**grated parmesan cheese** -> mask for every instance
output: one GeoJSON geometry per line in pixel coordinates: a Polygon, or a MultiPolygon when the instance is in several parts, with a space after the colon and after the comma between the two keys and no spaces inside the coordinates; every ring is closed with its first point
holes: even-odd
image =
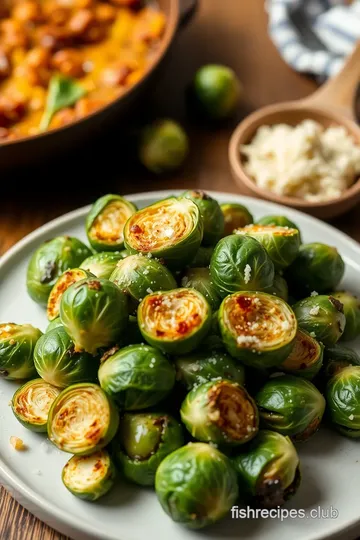
{"type": "Polygon", "coordinates": [[[316,291],[312,291],[310,295],[312,297],[318,296],[318,292],[316,291]]]}
{"type": "Polygon", "coordinates": [[[310,309],[309,314],[312,315],[317,316],[319,313],[320,307],[317,305],[310,309]]]}
{"type": "Polygon", "coordinates": [[[244,283],[247,284],[248,284],[251,278],[251,268],[249,264],[246,264],[245,268],[244,269],[244,283]]]}

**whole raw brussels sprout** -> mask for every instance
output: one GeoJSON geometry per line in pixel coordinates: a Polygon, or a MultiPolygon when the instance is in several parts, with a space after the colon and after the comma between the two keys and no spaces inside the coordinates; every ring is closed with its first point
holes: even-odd
{"type": "Polygon", "coordinates": [[[271,225],[283,227],[292,229],[296,229],[299,231],[300,239],[301,241],[301,236],[299,227],[291,220],[285,216],[277,215],[266,215],[268,216],[264,216],[256,222],[257,224],[262,225],[271,225]]]}
{"type": "Polygon", "coordinates": [[[360,438],[360,366],[349,366],[336,373],[328,382],[326,389],[326,398],[328,414],[333,425],[339,432],[348,437],[355,438],[360,438]]]}
{"type": "Polygon", "coordinates": [[[229,294],[243,290],[262,290],[272,286],[274,279],[274,265],[263,246],[258,241],[251,237],[234,234],[221,239],[216,246],[211,259],[210,268],[211,277],[219,295],[223,298],[229,294]]]}
{"type": "Polygon", "coordinates": [[[161,401],[173,388],[175,381],[175,371],[173,367],[160,351],[147,345],[132,345],[116,351],[111,355],[105,355],[99,369],[98,375],[101,386],[116,402],[123,410],[137,410],[151,407],[161,401]]]}
{"type": "Polygon", "coordinates": [[[288,286],[286,281],[284,277],[278,273],[275,273],[274,280],[272,286],[268,288],[264,289],[264,292],[277,296],[282,299],[286,302],[288,302],[289,297],[288,290],[288,286]]]}
{"type": "Polygon", "coordinates": [[[67,289],[70,285],[88,277],[94,277],[91,273],[79,268],[73,268],[65,271],[57,280],[52,289],[48,298],[47,307],[47,315],[49,322],[59,317],[60,303],[62,296],[67,289]]]}
{"type": "Polygon", "coordinates": [[[85,258],[91,255],[90,249],[78,239],[70,236],[59,236],[42,244],[33,254],[29,262],[27,270],[27,291],[31,298],[36,302],[45,306],[47,305],[48,297],[57,279],[65,271],[69,269],[78,267],[85,258]]]}
{"type": "Polygon", "coordinates": [[[203,239],[202,241],[204,245],[215,245],[222,236],[224,231],[224,217],[219,204],[215,199],[203,191],[199,190],[190,190],[185,192],[184,192],[182,196],[191,200],[198,206],[203,223],[203,239]]]}
{"type": "Polygon", "coordinates": [[[108,252],[100,252],[93,255],[87,258],[81,263],[80,268],[84,269],[99,278],[108,279],[112,273],[116,266],[119,261],[127,257],[129,254],[127,250],[120,250],[122,251],[108,252]]]}
{"type": "Polygon", "coordinates": [[[325,348],[324,357],[324,364],[322,372],[326,379],[330,378],[344,368],[352,365],[356,366],[360,366],[360,357],[358,353],[354,350],[344,346],[340,344],[335,344],[334,346],[325,348]]]}
{"type": "Polygon", "coordinates": [[[75,346],[75,352],[85,351],[94,355],[100,347],[105,347],[115,343],[124,331],[128,321],[128,309],[126,296],[116,285],[107,280],[98,278],[87,278],[72,285],[66,290],[61,299],[60,308],[60,315],[61,321],[66,331],[73,341],[75,346]]]}
{"type": "Polygon", "coordinates": [[[0,325],[0,377],[12,380],[21,380],[30,379],[36,377],[36,372],[33,360],[33,354],[36,343],[42,335],[41,331],[29,324],[20,325],[13,323],[4,323],[0,325]]]}
{"type": "Polygon", "coordinates": [[[198,291],[203,294],[213,310],[217,310],[221,303],[221,299],[217,292],[217,290],[214,285],[211,277],[209,268],[205,267],[206,268],[190,268],[185,271],[182,278],[181,283],[183,287],[196,289],[198,291]]]}
{"type": "Polygon", "coordinates": [[[325,400],[323,396],[313,384],[308,380],[290,375],[285,375],[269,379],[255,397],[259,412],[261,425],[267,429],[278,432],[286,436],[290,436],[295,441],[304,441],[310,438],[318,429],[324,413],[325,407],[325,400]]]}
{"type": "Polygon", "coordinates": [[[294,346],[290,354],[281,365],[281,369],[287,373],[300,376],[310,380],[315,377],[322,367],[323,363],[323,354],[324,346],[306,332],[304,330],[298,329],[295,340],[294,346]]]}
{"type": "Polygon", "coordinates": [[[123,248],[124,244],[124,237],[123,232],[126,221],[137,211],[137,207],[129,201],[118,195],[110,194],[101,197],[94,203],[89,212],[86,219],[86,230],[88,239],[93,249],[97,251],[117,251],[123,248]]]}
{"type": "Polygon", "coordinates": [[[252,439],[257,434],[259,421],[257,408],[254,401],[242,386],[226,379],[210,381],[194,387],[187,395],[181,406],[180,412],[182,422],[194,438],[203,442],[210,442],[224,446],[232,446],[244,444],[252,439]]]}
{"type": "Polygon", "coordinates": [[[25,427],[36,432],[46,432],[47,428],[47,423],[49,411],[54,401],[59,394],[60,390],[41,379],[34,379],[24,384],[15,392],[11,402],[12,411],[19,422],[25,427]]]}
{"type": "Polygon", "coordinates": [[[206,246],[200,246],[194,258],[190,264],[188,265],[192,268],[199,268],[208,267],[210,264],[212,254],[214,250],[213,246],[204,247],[206,246]]]}
{"type": "Polygon", "coordinates": [[[142,412],[140,413],[127,413],[123,416],[117,438],[116,437],[114,452],[115,460],[124,476],[129,480],[137,484],[145,486],[153,486],[155,482],[155,475],[158,468],[163,459],[172,452],[184,445],[184,439],[181,425],[170,415],[157,412],[142,412]]]}
{"type": "Polygon", "coordinates": [[[240,495],[246,500],[253,501],[257,507],[274,508],[281,506],[295,494],[299,487],[301,478],[299,466],[299,458],[296,450],[290,438],[273,431],[260,430],[258,434],[245,449],[236,455],[232,460],[238,479],[240,495]]]}
{"type": "Polygon", "coordinates": [[[218,450],[207,444],[201,443],[191,443],[173,452],[163,460],[156,472],[155,488],[158,499],[163,509],[174,521],[193,529],[199,529],[216,522],[227,515],[231,508],[238,498],[238,489],[236,473],[229,459],[218,450]]]}
{"type": "Polygon", "coordinates": [[[356,339],[360,334],[360,302],[358,298],[350,293],[346,291],[336,292],[330,294],[338,300],[343,304],[344,314],[346,319],[346,323],[344,331],[341,337],[341,340],[346,341],[350,341],[356,339]]]}
{"type": "Polygon", "coordinates": [[[220,207],[224,217],[224,231],[223,236],[227,236],[233,234],[234,230],[240,228],[244,227],[254,222],[253,216],[246,207],[240,204],[236,203],[222,203],[220,207]]]}
{"type": "Polygon", "coordinates": [[[321,295],[317,295],[306,298],[296,303],[293,307],[300,328],[308,332],[319,341],[326,346],[332,346],[339,340],[345,328],[346,321],[342,303],[338,300],[331,296],[321,295]]]}

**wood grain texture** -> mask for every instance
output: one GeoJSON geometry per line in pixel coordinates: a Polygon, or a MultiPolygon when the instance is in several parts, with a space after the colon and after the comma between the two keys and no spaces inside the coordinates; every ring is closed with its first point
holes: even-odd
{"type": "MultiPolygon", "coordinates": [[[[230,135],[237,122],[250,111],[261,106],[279,101],[304,97],[314,90],[316,86],[314,82],[293,72],[281,59],[267,35],[264,0],[203,0],[197,16],[189,27],[181,31],[161,83],[156,89],[147,113],[148,117],[157,115],[170,116],[182,121],[190,135],[191,143],[190,157],[183,170],[174,176],[158,179],[147,174],[134,164],[132,152],[123,152],[119,159],[119,145],[126,144],[121,136],[121,128],[106,139],[106,134],[83,153],[78,148],[79,154],[75,162],[65,156],[61,163],[47,163],[35,170],[16,172],[6,179],[2,178],[2,195],[0,209],[0,253],[4,252],[13,244],[25,235],[51,219],[75,208],[87,204],[102,194],[112,191],[126,193],[172,188],[186,189],[192,187],[230,192],[239,192],[230,175],[227,153],[227,148],[230,135]],[[215,130],[192,124],[185,114],[184,99],[184,90],[197,67],[207,62],[227,63],[236,70],[244,85],[246,98],[237,116],[230,123],[215,130]],[[23,185],[20,190],[17,180],[21,180],[23,185]]],[[[43,524],[21,507],[2,489],[0,493],[0,540],[65,540],[62,536],[43,524]]],[[[335,221],[334,225],[360,241],[360,215],[355,211],[335,221]]]]}

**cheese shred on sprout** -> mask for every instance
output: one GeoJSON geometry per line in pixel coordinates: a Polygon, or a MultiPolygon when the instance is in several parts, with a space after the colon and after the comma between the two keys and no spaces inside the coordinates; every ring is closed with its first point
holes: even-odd
{"type": "Polygon", "coordinates": [[[312,315],[316,316],[320,313],[319,312],[320,307],[319,306],[315,306],[309,311],[310,315],[312,315]]]}
{"type": "Polygon", "coordinates": [[[247,284],[248,284],[251,278],[251,268],[249,264],[246,264],[245,268],[244,269],[244,283],[247,284]]]}

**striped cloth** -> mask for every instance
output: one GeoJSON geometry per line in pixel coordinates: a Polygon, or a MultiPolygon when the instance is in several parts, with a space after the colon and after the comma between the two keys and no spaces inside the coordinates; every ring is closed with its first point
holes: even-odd
{"type": "Polygon", "coordinates": [[[335,74],[340,70],[346,57],[352,50],[356,42],[360,37],[360,0],[267,0],[267,8],[269,16],[269,33],[284,60],[293,68],[300,72],[312,74],[322,80],[335,74]]]}

